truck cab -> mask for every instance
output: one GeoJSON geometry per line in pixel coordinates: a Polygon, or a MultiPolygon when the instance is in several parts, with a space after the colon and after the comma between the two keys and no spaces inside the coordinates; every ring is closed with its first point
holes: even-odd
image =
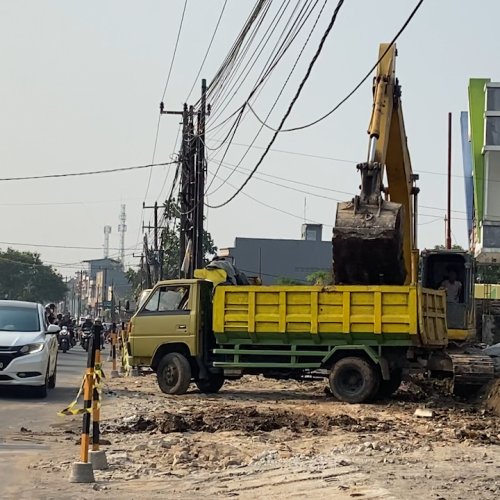
{"type": "Polygon", "coordinates": [[[460,283],[460,290],[456,297],[448,296],[446,306],[447,311],[446,315],[449,340],[456,341],[474,340],[476,336],[474,298],[473,259],[470,253],[464,251],[450,250],[424,250],[421,255],[421,280],[423,287],[434,289],[443,288],[443,284],[450,278],[450,274],[455,275],[456,281],[460,283]]]}
{"type": "Polygon", "coordinates": [[[161,387],[164,392],[175,394],[185,392],[192,379],[203,392],[216,392],[217,385],[223,383],[222,370],[209,367],[207,361],[210,351],[215,345],[215,339],[211,328],[212,318],[212,298],[213,282],[201,279],[159,281],[144,299],[130,322],[127,349],[130,366],[149,367],[157,372],[160,385],[162,380],[169,380],[169,388],[161,387]]]}

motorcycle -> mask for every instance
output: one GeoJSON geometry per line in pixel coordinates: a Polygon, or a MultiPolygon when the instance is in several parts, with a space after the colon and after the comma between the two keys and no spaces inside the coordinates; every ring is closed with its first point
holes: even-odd
{"type": "Polygon", "coordinates": [[[59,349],[60,349],[65,353],[69,350],[70,346],[70,336],[68,331],[66,327],[63,327],[59,333],[59,349]]]}
{"type": "Polygon", "coordinates": [[[91,330],[89,329],[83,329],[81,333],[81,338],[80,343],[82,347],[85,351],[88,351],[92,334],[91,330]]]}

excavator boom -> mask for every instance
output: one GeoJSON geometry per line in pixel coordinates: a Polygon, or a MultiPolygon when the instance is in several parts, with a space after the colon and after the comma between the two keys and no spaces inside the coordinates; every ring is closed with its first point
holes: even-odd
{"type": "Polygon", "coordinates": [[[403,285],[416,280],[416,259],[412,255],[418,255],[416,248],[416,196],[418,189],[414,186],[417,176],[413,175],[406,140],[400,97],[400,88],[395,75],[396,47],[381,43],[379,51],[379,62],[373,84],[373,108],[368,132],[369,136],[368,159],[357,166],[361,176],[361,193],[352,200],[338,204],[333,237],[333,268],[335,283],[370,285],[403,285]],[[383,187],[384,173],[387,177],[388,187],[383,187]]]}

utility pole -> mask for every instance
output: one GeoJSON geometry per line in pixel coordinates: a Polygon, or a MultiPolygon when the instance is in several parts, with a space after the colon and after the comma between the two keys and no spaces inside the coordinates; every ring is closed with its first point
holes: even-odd
{"type": "Polygon", "coordinates": [[[159,250],[159,236],[158,215],[158,211],[159,207],[157,202],[152,206],[146,206],[143,202],[143,209],[154,209],[154,226],[143,226],[143,230],[148,229],[154,231],[154,239],[153,243],[154,255],[153,260],[154,274],[154,278],[155,282],[161,280],[161,270],[163,266],[163,260],[161,257],[159,250]]]}
{"type": "Polygon", "coordinates": [[[193,270],[203,268],[203,246],[204,206],[205,184],[205,135],[206,109],[206,80],[202,79],[200,108],[197,117],[198,121],[197,126],[195,185],[194,227],[193,250],[193,270]]]}
{"type": "Polygon", "coordinates": [[[446,241],[446,249],[452,249],[451,226],[451,182],[452,160],[452,114],[450,111],[448,114],[448,172],[447,187],[448,191],[447,200],[447,218],[446,241]]]}
{"type": "Polygon", "coordinates": [[[80,317],[82,314],[82,304],[83,284],[83,270],[79,270],[79,287],[78,306],[78,321],[80,321],[80,317]]]}

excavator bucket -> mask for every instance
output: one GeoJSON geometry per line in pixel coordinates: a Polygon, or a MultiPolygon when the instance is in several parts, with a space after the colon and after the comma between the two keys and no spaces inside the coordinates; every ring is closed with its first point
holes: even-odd
{"type": "Polygon", "coordinates": [[[356,207],[356,201],[338,203],[335,226],[333,232],[333,273],[335,283],[340,284],[363,285],[404,285],[406,276],[406,270],[403,249],[403,232],[402,223],[404,207],[400,204],[383,200],[380,205],[373,205],[365,204],[356,207]]]}

